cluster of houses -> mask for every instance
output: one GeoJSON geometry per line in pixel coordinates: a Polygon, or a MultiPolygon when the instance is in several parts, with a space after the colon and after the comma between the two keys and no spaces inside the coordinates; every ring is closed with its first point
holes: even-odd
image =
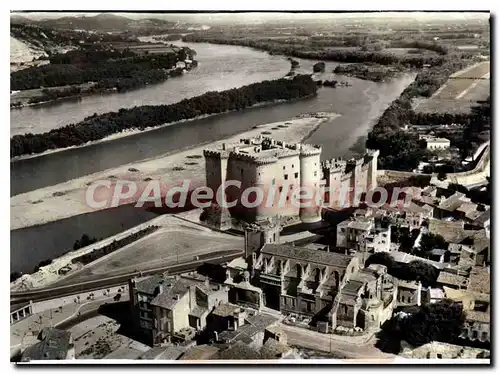
{"type": "Polygon", "coordinates": [[[217,279],[210,275],[201,275],[195,272],[178,276],[156,275],[142,280],[132,279],[129,287],[132,312],[138,327],[147,335],[151,345],[167,347],[185,347],[180,357],[195,355],[214,358],[229,357],[225,352],[237,348],[239,352],[251,350],[255,353],[271,345],[280,352],[272,358],[289,356],[292,351],[286,344],[286,334],[279,328],[280,315],[302,327],[326,333],[354,335],[376,330],[389,318],[397,307],[419,306],[425,303],[433,303],[445,298],[462,303],[466,316],[461,337],[466,341],[490,342],[490,310],[489,269],[490,253],[489,228],[489,207],[480,207],[458,192],[443,198],[435,187],[427,187],[414,196],[410,205],[396,209],[386,206],[356,210],[353,216],[337,225],[335,242],[326,246],[316,244],[298,245],[280,243],[280,227],[270,220],[254,224],[245,233],[245,254],[223,266],[221,271],[226,275],[217,279]],[[440,272],[434,287],[424,287],[420,282],[400,280],[389,275],[385,266],[374,264],[364,267],[367,256],[379,252],[390,252],[396,261],[403,263],[418,260],[435,266],[440,272]],[[399,251],[396,243],[391,242],[391,229],[397,226],[429,232],[443,233],[448,248],[437,248],[435,259],[424,258],[399,251]],[[203,348],[193,343],[200,334],[209,338],[203,348]],[[456,221],[442,220],[452,216],[456,221]]]}

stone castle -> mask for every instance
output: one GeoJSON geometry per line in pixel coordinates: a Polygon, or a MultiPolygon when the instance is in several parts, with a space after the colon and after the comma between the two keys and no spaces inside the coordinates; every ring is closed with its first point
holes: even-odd
{"type": "MultiPolygon", "coordinates": [[[[212,213],[212,222],[220,226],[227,226],[230,217],[247,222],[259,222],[276,216],[280,217],[284,225],[296,223],[314,223],[321,220],[321,210],[323,206],[341,209],[343,202],[353,202],[354,193],[339,193],[344,188],[355,188],[358,195],[376,187],[377,163],[378,151],[368,150],[363,159],[351,160],[336,159],[321,161],[321,146],[298,143],[289,144],[266,137],[259,136],[255,138],[242,139],[236,144],[222,144],[216,148],[206,149],[204,153],[206,164],[206,184],[214,193],[214,203],[210,209],[212,213]],[[254,207],[243,206],[241,201],[246,189],[261,189],[266,204],[259,204],[254,207]],[[297,204],[292,204],[292,199],[299,199],[303,202],[304,196],[297,197],[297,187],[316,191],[314,196],[308,196],[311,203],[309,207],[301,207],[297,204]],[[216,190],[221,193],[220,197],[229,202],[235,201],[235,205],[226,210],[220,208],[215,201],[216,190]],[[224,189],[218,187],[229,181],[237,181],[241,183],[240,187],[229,186],[224,189]],[[334,189],[336,192],[323,192],[324,188],[334,189]]],[[[252,203],[249,195],[245,197],[252,203]]]]}

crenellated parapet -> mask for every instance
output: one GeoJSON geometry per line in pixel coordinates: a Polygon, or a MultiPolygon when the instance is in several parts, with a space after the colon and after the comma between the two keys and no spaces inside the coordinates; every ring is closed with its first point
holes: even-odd
{"type": "Polygon", "coordinates": [[[254,154],[247,154],[235,152],[231,152],[230,156],[231,158],[232,159],[247,162],[253,163],[257,165],[263,165],[275,163],[278,161],[278,157],[271,156],[265,157],[254,154]]]}
{"type": "Polygon", "coordinates": [[[354,159],[356,158],[352,158],[348,160],[347,161],[347,165],[350,166],[355,167],[359,167],[363,165],[364,161],[364,159],[362,158],[354,159]]]}
{"type": "Polygon", "coordinates": [[[366,149],[365,154],[371,158],[378,157],[380,153],[380,151],[376,149],[366,149]]]}
{"type": "Polygon", "coordinates": [[[346,168],[346,161],[341,158],[333,158],[329,160],[325,160],[321,162],[321,167],[323,171],[324,174],[331,174],[335,173],[344,172],[346,168]]]}
{"type": "Polygon", "coordinates": [[[300,148],[300,157],[316,156],[321,154],[321,146],[317,145],[302,144],[302,146],[300,148]]]}
{"type": "Polygon", "coordinates": [[[229,157],[230,153],[229,151],[221,150],[206,149],[203,152],[205,158],[224,159],[230,158],[229,157]]]}

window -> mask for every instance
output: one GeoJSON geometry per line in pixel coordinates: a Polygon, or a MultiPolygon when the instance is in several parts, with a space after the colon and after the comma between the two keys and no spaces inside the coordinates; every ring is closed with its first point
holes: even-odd
{"type": "Polygon", "coordinates": [[[284,179],[287,180],[288,180],[288,174],[284,174],[284,179]]]}
{"type": "Polygon", "coordinates": [[[272,181],[272,185],[275,185],[275,178],[273,178],[272,181]]]}
{"type": "Polygon", "coordinates": [[[299,174],[297,171],[295,174],[294,172],[294,176],[297,180],[299,174]]]}
{"type": "Polygon", "coordinates": [[[472,334],[472,338],[475,339],[477,339],[478,335],[478,331],[477,330],[473,330],[472,334]]]}
{"type": "Polygon", "coordinates": [[[437,356],[438,359],[442,359],[442,354],[438,353],[437,356]]]}
{"type": "Polygon", "coordinates": [[[317,175],[317,171],[315,171],[314,174],[315,178],[317,175]]]}
{"type": "Polygon", "coordinates": [[[488,333],[486,332],[482,332],[482,338],[480,338],[484,341],[488,340],[488,333]]]}
{"type": "Polygon", "coordinates": [[[279,188],[279,193],[281,193],[283,189],[283,188],[281,185],[279,188]]]}
{"type": "Polygon", "coordinates": [[[312,311],[312,303],[307,302],[306,307],[307,307],[307,311],[310,312],[312,311]]]}
{"type": "Polygon", "coordinates": [[[292,164],[292,168],[294,168],[294,164],[292,164]]]}

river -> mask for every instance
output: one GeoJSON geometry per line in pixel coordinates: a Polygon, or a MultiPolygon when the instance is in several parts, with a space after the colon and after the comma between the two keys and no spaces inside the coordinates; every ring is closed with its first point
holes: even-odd
{"type": "MultiPolygon", "coordinates": [[[[320,88],[315,97],[284,104],[249,109],[188,122],[84,147],[11,162],[11,196],[131,162],[155,156],[184,147],[229,136],[248,129],[257,124],[285,120],[305,112],[328,111],[343,115],[323,124],[307,141],[323,145],[323,158],[343,156],[348,157],[363,152],[365,137],[373,123],[385,109],[414,79],[414,75],[405,75],[385,83],[377,83],[335,75],[330,72],[339,64],[328,62],[326,66],[326,72],[318,75],[319,79],[335,79],[351,82],[351,87],[320,88]]],[[[275,79],[283,76],[288,72],[290,65],[284,58],[253,50],[245,47],[175,42],[197,50],[198,67],[181,77],[169,80],[164,83],[121,94],[85,97],[75,102],[62,102],[55,105],[25,108],[11,111],[11,129],[21,127],[21,117],[28,123],[36,123],[36,133],[80,120],[89,115],[137,105],[174,102],[212,90],[222,90],[267,79],[275,79]]],[[[69,219],[44,225],[11,231],[11,271],[30,271],[41,260],[60,255],[72,247],[75,240],[85,233],[95,237],[105,237],[124,230],[140,223],[150,217],[151,213],[131,215],[126,207],[69,219]]],[[[300,65],[298,72],[311,73],[314,61],[299,59],[300,65]]]]}

